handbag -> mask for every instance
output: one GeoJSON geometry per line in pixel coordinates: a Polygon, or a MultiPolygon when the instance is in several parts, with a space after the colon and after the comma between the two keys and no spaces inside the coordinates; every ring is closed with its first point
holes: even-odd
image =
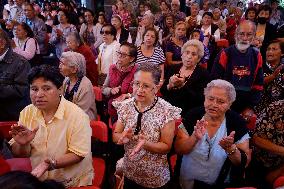
{"type": "MultiPolygon", "coordinates": [[[[34,38],[36,48],[34,57],[31,59],[27,61],[30,63],[31,67],[33,67],[41,65],[43,62],[42,63],[42,58],[41,54],[37,54],[38,48],[39,48],[38,45],[37,41],[34,37],[33,40],[34,38]]],[[[23,48],[24,52],[26,48],[26,44],[29,39],[27,40],[26,41],[24,45],[24,50],[23,48]]]]}

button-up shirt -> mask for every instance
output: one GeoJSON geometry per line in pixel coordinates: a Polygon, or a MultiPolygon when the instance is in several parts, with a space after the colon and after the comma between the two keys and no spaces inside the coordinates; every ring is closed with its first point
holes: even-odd
{"type": "MultiPolygon", "coordinates": [[[[45,121],[41,111],[32,104],[28,106],[20,113],[19,124],[23,125],[29,129],[32,130],[39,127],[34,139],[30,142],[31,148],[31,154],[30,158],[33,169],[48,157],[50,158],[57,159],[70,152],[85,158],[78,163],[66,167],[45,172],[40,178],[41,180],[52,179],[62,182],[67,187],[74,187],[90,185],[92,184],[93,174],[91,151],[91,130],[88,115],[83,112],[79,107],[72,103],[61,97],[61,100],[57,110],[52,120],[47,123],[45,121]]],[[[11,145],[16,141],[12,138],[9,143],[11,145]]]]}

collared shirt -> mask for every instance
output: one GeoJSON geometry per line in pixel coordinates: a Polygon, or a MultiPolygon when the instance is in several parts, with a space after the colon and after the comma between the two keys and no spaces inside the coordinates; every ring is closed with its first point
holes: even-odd
{"type": "MultiPolygon", "coordinates": [[[[195,146],[193,150],[190,153],[183,156],[181,168],[181,182],[183,186],[188,185],[184,183],[186,183],[192,180],[196,179],[204,182],[210,184],[214,184],[218,176],[227,157],[225,150],[219,145],[219,141],[224,137],[228,135],[226,125],[226,117],[221,124],[220,128],[219,128],[214,136],[210,139],[207,132],[202,138],[195,146]]],[[[245,134],[240,140],[235,143],[237,144],[241,143],[250,138],[248,134],[245,134]]]]}
{"type": "Polygon", "coordinates": [[[3,61],[5,57],[5,56],[9,49],[8,49],[1,55],[0,56],[0,61],[3,61]]]}
{"type": "Polygon", "coordinates": [[[8,20],[10,21],[14,20],[15,21],[20,22],[20,21],[24,16],[24,12],[22,8],[16,5],[13,5],[10,10],[10,14],[8,20]]]}
{"type": "Polygon", "coordinates": [[[34,37],[37,41],[39,45],[40,53],[42,54],[46,54],[47,52],[46,41],[47,29],[45,24],[43,20],[37,17],[37,16],[31,19],[29,19],[25,16],[22,18],[21,18],[20,22],[23,22],[30,26],[34,34],[34,37]]]}
{"type": "MultiPolygon", "coordinates": [[[[78,107],[74,104],[66,100],[62,97],[57,110],[52,120],[47,123],[45,121],[41,111],[32,104],[28,106],[20,113],[19,124],[23,125],[29,129],[33,130],[38,127],[40,127],[31,143],[31,154],[30,158],[33,169],[41,163],[46,157],[57,159],[70,152],[85,158],[81,161],[71,166],[50,171],[47,171],[44,175],[40,177],[41,180],[52,179],[63,182],[66,187],[75,187],[88,185],[92,184],[93,172],[91,152],[91,130],[88,116],[78,107]]],[[[9,145],[11,145],[15,142],[12,138],[9,145]]]]}

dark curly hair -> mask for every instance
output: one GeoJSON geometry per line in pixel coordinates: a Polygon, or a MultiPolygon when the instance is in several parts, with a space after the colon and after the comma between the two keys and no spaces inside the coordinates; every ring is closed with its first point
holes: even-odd
{"type": "Polygon", "coordinates": [[[39,66],[33,67],[29,73],[28,78],[28,80],[29,84],[33,84],[32,83],[35,79],[42,78],[43,78],[48,81],[51,81],[58,89],[63,85],[64,77],[60,72],[58,67],[47,65],[41,65],[39,66]]]}

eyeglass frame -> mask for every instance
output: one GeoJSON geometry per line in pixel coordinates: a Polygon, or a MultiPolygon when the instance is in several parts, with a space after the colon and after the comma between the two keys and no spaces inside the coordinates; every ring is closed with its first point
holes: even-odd
{"type": "Polygon", "coordinates": [[[146,86],[149,84],[141,84],[137,81],[132,81],[131,84],[133,88],[135,88],[140,89],[140,88],[144,91],[150,91],[154,89],[154,87],[146,86]]]}
{"type": "Polygon", "coordinates": [[[119,52],[121,51],[116,51],[116,53],[118,57],[121,56],[123,58],[128,57],[126,56],[133,57],[130,55],[125,53],[119,52]]]}

